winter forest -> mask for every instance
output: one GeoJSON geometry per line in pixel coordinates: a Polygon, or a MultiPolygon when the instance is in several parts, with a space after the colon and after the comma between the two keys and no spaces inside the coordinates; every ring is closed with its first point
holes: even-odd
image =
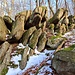
{"type": "Polygon", "coordinates": [[[6,15],[10,15],[12,18],[16,13],[26,10],[34,10],[35,7],[40,6],[47,6],[49,15],[52,16],[52,9],[54,13],[58,10],[56,9],[63,8],[67,8],[69,12],[69,15],[72,15],[70,14],[74,15],[75,13],[75,0],[0,0],[0,11],[1,11],[0,15],[3,15],[1,16],[6,15]]]}
{"type": "Polygon", "coordinates": [[[75,75],[75,0],[0,0],[0,75],[75,75]]]}

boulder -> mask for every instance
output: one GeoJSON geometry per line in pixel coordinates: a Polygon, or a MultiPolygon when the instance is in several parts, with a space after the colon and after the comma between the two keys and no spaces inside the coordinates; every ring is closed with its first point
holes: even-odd
{"type": "Polygon", "coordinates": [[[42,18],[41,22],[45,22],[47,20],[48,16],[48,12],[47,7],[43,6],[39,6],[41,7],[36,7],[33,11],[33,12],[37,12],[40,13],[40,14],[42,18]]]}
{"type": "Polygon", "coordinates": [[[19,15],[21,15],[25,16],[25,21],[27,21],[27,20],[30,16],[32,13],[32,11],[28,10],[26,10],[21,12],[17,14],[16,13],[15,20],[17,19],[19,15]]]}
{"type": "Polygon", "coordinates": [[[0,61],[2,58],[2,56],[3,58],[6,53],[10,45],[6,40],[2,45],[0,49],[0,61]]]}
{"type": "Polygon", "coordinates": [[[57,24],[59,21],[65,14],[66,9],[62,8],[58,9],[57,11],[52,18],[47,21],[50,23],[52,23],[57,24]]]}
{"type": "Polygon", "coordinates": [[[56,52],[53,58],[51,64],[52,62],[52,67],[55,69],[58,74],[59,75],[75,75],[75,52],[71,51],[67,50],[69,51],[63,50],[59,50],[61,51],[56,52]]]}
{"type": "Polygon", "coordinates": [[[21,42],[24,44],[22,45],[26,45],[28,42],[29,38],[36,29],[35,25],[34,27],[29,28],[25,33],[24,31],[23,37],[22,35],[21,42]]]}
{"type": "Polygon", "coordinates": [[[42,51],[45,47],[47,39],[46,36],[45,32],[44,34],[43,32],[39,38],[38,45],[37,44],[37,49],[38,51],[42,51]]]}
{"type": "Polygon", "coordinates": [[[59,32],[61,35],[66,33],[67,29],[68,31],[67,25],[63,24],[61,24],[61,26],[59,28],[59,32]]]}
{"type": "Polygon", "coordinates": [[[21,15],[19,15],[17,19],[15,21],[12,28],[11,34],[12,38],[15,38],[16,40],[20,40],[20,39],[22,36],[24,32],[24,22],[25,16],[21,15]]]}
{"type": "Polygon", "coordinates": [[[20,69],[24,69],[26,65],[27,61],[27,55],[29,54],[27,54],[29,50],[29,47],[27,45],[24,50],[22,55],[22,59],[20,63],[20,69]]]}
{"type": "Polygon", "coordinates": [[[24,23],[24,28],[27,29],[28,29],[29,26],[26,24],[30,24],[28,23],[29,21],[29,19],[32,13],[32,11],[29,10],[23,11],[17,14],[16,13],[15,20],[19,17],[19,15],[25,16],[24,23]]]}
{"type": "Polygon", "coordinates": [[[57,32],[57,35],[61,35],[65,33],[67,30],[67,25],[63,24],[58,24],[54,27],[54,31],[57,32]]]}
{"type": "Polygon", "coordinates": [[[8,30],[2,17],[0,17],[0,41],[5,41],[6,40],[6,36],[8,32],[8,30]]]}
{"type": "Polygon", "coordinates": [[[71,15],[69,17],[68,15],[69,23],[70,24],[75,24],[75,16],[71,15]]]}
{"type": "Polygon", "coordinates": [[[75,24],[70,24],[69,26],[69,30],[71,30],[75,29],[75,24]]]}
{"type": "Polygon", "coordinates": [[[43,33],[44,32],[46,28],[46,23],[47,25],[46,21],[44,22],[39,24],[39,27],[42,28],[43,33]]]}
{"type": "Polygon", "coordinates": [[[50,24],[48,28],[49,28],[50,32],[50,33],[54,34],[54,24],[50,24]]]}
{"type": "Polygon", "coordinates": [[[10,31],[12,30],[12,26],[14,21],[8,16],[5,15],[3,18],[4,21],[7,27],[10,31]]]}
{"type": "Polygon", "coordinates": [[[25,29],[29,29],[30,27],[35,26],[38,28],[39,28],[39,22],[40,24],[42,17],[41,19],[41,15],[40,15],[37,13],[38,14],[34,13],[30,16],[29,22],[25,25],[25,29]]]}
{"type": "Polygon", "coordinates": [[[12,50],[13,46],[12,48],[12,45],[10,45],[9,48],[6,53],[4,57],[4,59],[2,63],[1,65],[0,63],[0,75],[6,75],[7,71],[8,71],[8,67],[7,66],[9,65],[11,57],[10,57],[12,50]]]}
{"type": "Polygon", "coordinates": [[[59,36],[53,36],[49,38],[48,37],[47,46],[48,46],[52,49],[56,49],[61,43],[63,40],[64,39],[59,36]]]}
{"type": "Polygon", "coordinates": [[[29,44],[28,42],[30,48],[34,49],[37,45],[38,41],[39,38],[42,32],[42,31],[41,27],[40,29],[36,30],[32,35],[29,40],[29,44]]]}

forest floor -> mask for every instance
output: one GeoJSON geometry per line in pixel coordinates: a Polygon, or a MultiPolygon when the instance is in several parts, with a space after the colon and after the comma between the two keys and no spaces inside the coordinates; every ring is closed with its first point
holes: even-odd
{"type": "MultiPolygon", "coordinates": [[[[11,55],[11,59],[11,60],[14,64],[18,65],[16,68],[11,68],[10,66],[8,67],[9,69],[7,74],[5,75],[58,75],[51,66],[51,59],[52,59],[54,55],[52,54],[56,51],[54,50],[48,50],[46,49],[42,52],[38,52],[36,48],[35,51],[35,55],[31,56],[30,57],[28,61],[27,60],[27,65],[26,66],[22,71],[19,66],[19,61],[21,60],[21,54],[13,56],[12,55],[15,54],[15,53],[18,47],[19,48],[25,48],[25,46],[24,46],[20,43],[17,47],[17,44],[15,44],[15,48],[11,55]]],[[[66,34],[62,36],[67,38],[67,40],[64,45],[64,47],[68,47],[73,44],[75,44],[75,34],[74,36],[75,30],[72,30],[72,31],[65,33],[66,34]]]]}

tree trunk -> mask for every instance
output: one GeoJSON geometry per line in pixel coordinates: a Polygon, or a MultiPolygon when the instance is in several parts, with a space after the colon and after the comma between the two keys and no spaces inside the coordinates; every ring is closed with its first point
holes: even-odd
{"type": "Polygon", "coordinates": [[[30,10],[32,10],[31,6],[32,6],[31,0],[30,1],[30,10]]]}
{"type": "Polygon", "coordinates": [[[67,10],[67,4],[66,0],[64,0],[65,2],[65,7],[67,10]]]}
{"type": "Polygon", "coordinates": [[[48,0],[49,9],[50,9],[53,15],[54,15],[54,12],[51,6],[50,5],[50,0],[48,0]]]}
{"type": "Polygon", "coordinates": [[[73,1],[73,6],[74,14],[75,16],[75,0],[71,0],[73,1]]]}
{"type": "Polygon", "coordinates": [[[41,6],[41,4],[40,0],[39,1],[39,6],[41,6]]]}
{"type": "Polygon", "coordinates": [[[58,0],[56,0],[56,12],[58,9],[58,0]]]}
{"type": "Polygon", "coordinates": [[[36,7],[39,7],[39,0],[36,0],[36,7]]]}

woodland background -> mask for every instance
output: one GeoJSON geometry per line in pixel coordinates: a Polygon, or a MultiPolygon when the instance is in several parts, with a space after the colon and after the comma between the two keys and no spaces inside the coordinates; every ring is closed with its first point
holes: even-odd
{"type": "Polygon", "coordinates": [[[56,12],[58,8],[67,8],[69,13],[69,15],[75,15],[75,0],[0,0],[0,16],[8,15],[13,18],[14,18],[15,14],[22,11],[27,10],[34,10],[35,7],[42,6],[47,6],[48,7],[48,11],[49,17],[52,17],[55,12],[56,12]]]}

